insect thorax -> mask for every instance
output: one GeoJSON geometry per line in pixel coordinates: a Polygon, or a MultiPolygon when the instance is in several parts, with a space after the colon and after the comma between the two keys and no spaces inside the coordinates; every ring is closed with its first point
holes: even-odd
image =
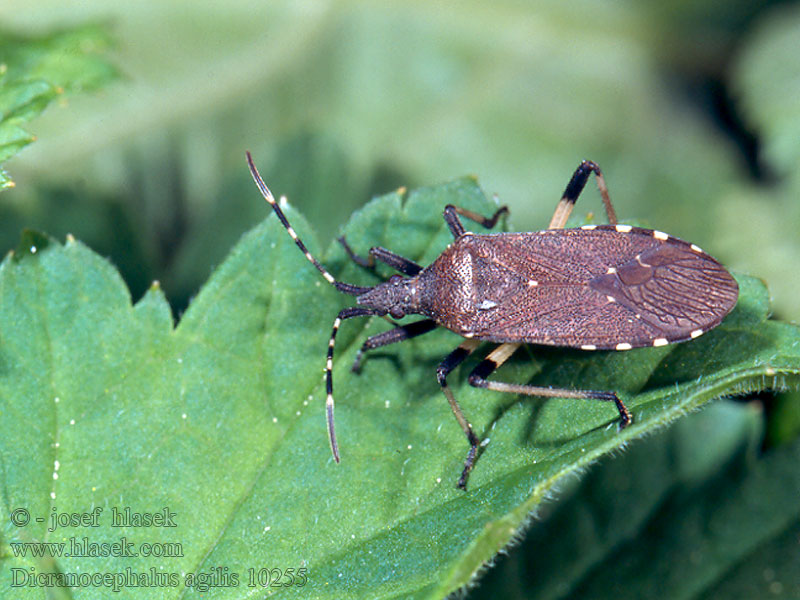
{"type": "Polygon", "coordinates": [[[504,269],[485,255],[490,248],[486,245],[485,236],[466,234],[454,242],[427,268],[419,276],[419,312],[436,320],[438,324],[462,335],[469,337],[475,332],[483,312],[497,307],[518,290],[520,285],[519,276],[504,269]]]}

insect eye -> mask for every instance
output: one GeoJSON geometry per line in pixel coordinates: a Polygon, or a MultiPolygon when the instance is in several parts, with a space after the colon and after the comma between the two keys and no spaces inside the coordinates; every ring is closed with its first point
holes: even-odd
{"type": "Polygon", "coordinates": [[[404,279],[402,276],[398,275],[393,275],[389,278],[389,282],[394,285],[398,285],[404,279]]]}
{"type": "Polygon", "coordinates": [[[397,319],[404,317],[405,315],[404,311],[398,307],[393,307],[389,312],[390,316],[397,319]]]}

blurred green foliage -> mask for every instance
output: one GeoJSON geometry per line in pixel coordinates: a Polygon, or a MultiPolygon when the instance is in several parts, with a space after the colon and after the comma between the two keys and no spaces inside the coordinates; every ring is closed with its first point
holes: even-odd
{"type": "MultiPolygon", "coordinates": [[[[137,300],[155,278],[161,281],[174,312],[179,315],[241,234],[268,213],[244,168],[244,149],[252,150],[272,191],[287,195],[306,214],[323,241],[331,241],[349,214],[371,196],[397,187],[436,183],[472,172],[511,209],[514,230],[543,228],[571,172],[582,157],[597,161],[604,170],[619,214],[697,243],[734,270],[762,277],[769,285],[777,317],[800,320],[800,177],[796,167],[800,153],[800,60],[796,48],[800,33],[800,9],[796,3],[737,0],[720,9],[716,2],[492,2],[374,4],[365,1],[296,3],[231,2],[121,3],[92,0],[73,7],[55,0],[8,0],[0,6],[2,57],[28,35],[57,44],[63,31],[92,32],[96,50],[108,48],[107,32],[116,41],[109,57],[124,77],[94,94],[68,95],[31,124],[27,122],[46,102],[30,104],[0,139],[14,154],[36,134],[40,140],[6,165],[18,187],[0,194],[0,245],[12,249],[26,226],[63,238],[69,232],[116,263],[137,300]]],[[[767,402],[766,446],[792,443],[800,430],[800,399],[795,392],[767,402]]],[[[81,55],[65,42],[61,59],[41,61],[47,103],[81,55]]],[[[602,211],[592,190],[580,201],[577,212],[602,211]]],[[[77,91],[109,78],[108,67],[94,63],[102,77],[65,91],[77,91]]],[[[10,84],[10,70],[0,82],[10,84]]]]}
{"type": "MultiPolygon", "coordinates": [[[[20,151],[36,138],[21,127],[37,116],[58,96],[65,93],[96,89],[112,80],[116,75],[115,69],[99,55],[109,47],[109,37],[103,29],[96,27],[83,27],[73,30],[66,30],[42,36],[22,36],[0,31],[0,164],[20,151]]],[[[13,187],[13,180],[0,168],[0,190],[13,187]]]]}

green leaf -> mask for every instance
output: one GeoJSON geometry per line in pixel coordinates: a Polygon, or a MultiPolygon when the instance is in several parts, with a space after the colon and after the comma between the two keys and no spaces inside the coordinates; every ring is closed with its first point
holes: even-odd
{"type": "MultiPolygon", "coordinates": [[[[560,485],[558,501],[543,506],[521,545],[506,558],[500,557],[496,566],[469,599],[497,597],[535,599],[581,597],[577,589],[609,570],[617,574],[612,562],[617,559],[623,565],[635,560],[637,553],[648,552],[649,545],[664,546],[650,530],[663,522],[676,528],[692,507],[706,501],[699,492],[709,479],[725,479],[727,493],[735,494],[731,473],[752,466],[756,447],[760,441],[763,421],[761,414],[751,406],[722,401],[632,444],[623,455],[602,459],[581,481],[569,480],[560,485]]],[[[651,560],[646,567],[621,579],[622,587],[632,587],[634,592],[620,591],[615,584],[609,590],[593,585],[592,598],[637,597],[640,585],[661,583],[665,575],[658,570],[658,562],[651,560]]],[[[690,545],[702,542],[702,527],[697,534],[678,538],[688,554],[695,549],[690,545]]],[[[695,566],[696,574],[703,575],[711,571],[706,561],[695,566]]],[[[675,570],[676,578],[688,579],[690,569],[675,570]]],[[[681,597],[673,590],[664,597],[681,597]]]]}
{"type": "MultiPolygon", "coordinates": [[[[774,450],[746,470],[740,463],[722,471],[683,495],[677,495],[663,505],[655,515],[644,539],[620,551],[623,561],[614,561],[618,556],[610,556],[605,566],[624,564],[616,574],[622,579],[631,576],[645,565],[654,570],[651,577],[640,579],[624,591],[619,583],[611,586],[610,570],[601,564],[579,591],[606,588],[617,598],[639,598],[661,593],[670,598],[744,598],[765,597],[770,582],[764,582],[758,568],[766,565],[762,551],[774,545],[797,556],[797,542],[787,543],[786,536],[797,529],[800,512],[797,498],[800,493],[800,473],[796,467],[800,454],[800,440],[790,445],[774,450]],[[764,589],[761,593],[748,594],[741,587],[736,595],[722,591],[732,589],[731,584],[741,584],[748,578],[748,586],[764,589]],[[756,564],[740,569],[754,558],[756,564]]],[[[796,575],[783,580],[793,585],[785,590],[791,595],[798,594],[796,575]]]]}
{"type": "MultiPolygon", "coordinates": [[[[35,37],[24,37],[0,31],[0,164],[15,155],[36,138],[20,127],[37,116],[54,100],[62,94],[97,89],[117,76],[116,70],[99,55],[107,50],[110,44],[110,39],[103,29],[95,26],[88,26],[35,37]]],[[[6,173],[0,169],[0,189],[12,187],[13,183],[6,173]]]]}
{"type": "MultiPolygon", "coordinates": [[[[213,588],[214,597],[260,597],[265,591],[248,587],[248,569],[307,569],[305,586],[280,588],[284,595],[338,598],[438,598],[468,583],[477,571],[524,528],[530,515],[555,488],[600,457],[724,394],[796,384],[800,370],[800,333],[796,327],[768,320],[767,294],[760,281],[740,276],[741,302],[723,325],[692,343],[620,353],[591,353],[533,348],[505,364],[495,378],[509,381],[618,390],[634,413],[636,423],[619,433],[615,408],[592,401],[521,399],[470,388],[465,378],[478,356],[450,376],[451,386],[480,436],[490,439],[475,468],[466,493],[454,488],[468,447],[435,381],[435,366],[462,339],[444,330],[370,353],[359,376],[349,368],[365,336],[388,329],[382,318],[346,321],[337,342],[334,371],[341,465],[331,459],[325,428],[322,370],[333,317],[352,300],[339,294],[310,266],[274,216],[245,235],[174,327],[164,295],[154,286],[135,306],[115,269],[76,240],[31,251],[31,235],[20,246],[29,252],[0,266],[0,513],[26,508],[33,518],[24,528],[3,519],[0,590],[11,596],[10,568],[68,573],[175,573],[178,582],[147,591],[149,597],[195,597],[202,589],[186,589],[186,575],[221,569],[238,576],[238,585],[213,588]],[[180,557],[59,557],[51,568],[38,559],[16,556],[12,541],[66,542],[85,537],[92,542],[181,543],[180,557]],[[136,512],[172,511],[177,527],[110,527],[111,510],[127,507],[136,512]],[[50,532],[34,519],[56,512],[84,513],[103,507],[99,528],[63,527],[50,532]]],[[[429,262],[452,240],[440,212],[448,202],[487,214],[495,208],[471,178],[406,194],[403,190],[375,200],[353,216],[344,233],[357,253],[380,244],[423,264],[429,262]]],[[[367,286],[380,278],[348,261],[335,244],[325,262],[343,280],[367,286]]],[[[320,254],[313,237],[297,212],[286,212],[312,253],[320,254]]],[[[74,598],[102,597],[107,588],[90,586],[71,589],[74,598]]]]}
{"type": "Polygon", "coordinates": [[[721,402],[633,446],[621,457],[603,461],[583,481],[562,491],[563,500],[542,511],[546,516],[532,527],[521,548],[488,576],[485,585],[469,598],[495,597],[536,599],[555,598],[764,598],[773,595],[795,597],[800,589],[797,575],[800,475],[796,467],[800,452],[800,440],[757,457],[763,426],[762,414],[752,406],[721,402]]]}

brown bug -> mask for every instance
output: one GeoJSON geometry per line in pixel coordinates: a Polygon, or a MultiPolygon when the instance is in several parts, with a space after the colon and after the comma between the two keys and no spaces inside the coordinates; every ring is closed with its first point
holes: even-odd
{"type": "Polygon", "coordinates": [[[524,343],[596,350],[619,350],[662,345],[694,339],[719,324],[733,308],[738,296],[738,284],[725,268],[698,247],[657,231],[618,224],[600,168],[591,161],[582,161],[569,182],[546,231],[476,235],[465,230],[459,215],[490,229],[508,209],[502,206],[490,219],[450,204],[444,208],[444,218],[455,240],[429,267],[423,267],[382,247],[371,247],[368,260],[355,254],[341,237],[340,241],[350,257],[360,265],[372,267],[376,258],[403,274],[373,287],[361,287],[337,281],[306,249],[264,183],[248,151],[247,160],[252,175],[261,192],[307,259],[340,291],[355,296],[359,306],[344,309],[336,317],[328,347],[326,373],[328,432],[334,459],[340,461],[334,427],[332,369],[335,337],[343,319],[375,315],[399,318],[412,313],[428,317],[367,338],[359,352],[352,370],[358,370],[363,352],[418,336],[442,326],[466,338],[437,368],[437,379],[470,446],[458,486],[464,490],[480,444],[445,379],[483,340],[500,344],[468,376],[470,386],[533,396],[601,400],[615,403],[623,428],[633,420],[630,412],[614,391],[557,389],[492,381],[486,379],[524,343]],[[595,174],[609,223],[564,230],[565,224],[591,173],[595,174]]]}

